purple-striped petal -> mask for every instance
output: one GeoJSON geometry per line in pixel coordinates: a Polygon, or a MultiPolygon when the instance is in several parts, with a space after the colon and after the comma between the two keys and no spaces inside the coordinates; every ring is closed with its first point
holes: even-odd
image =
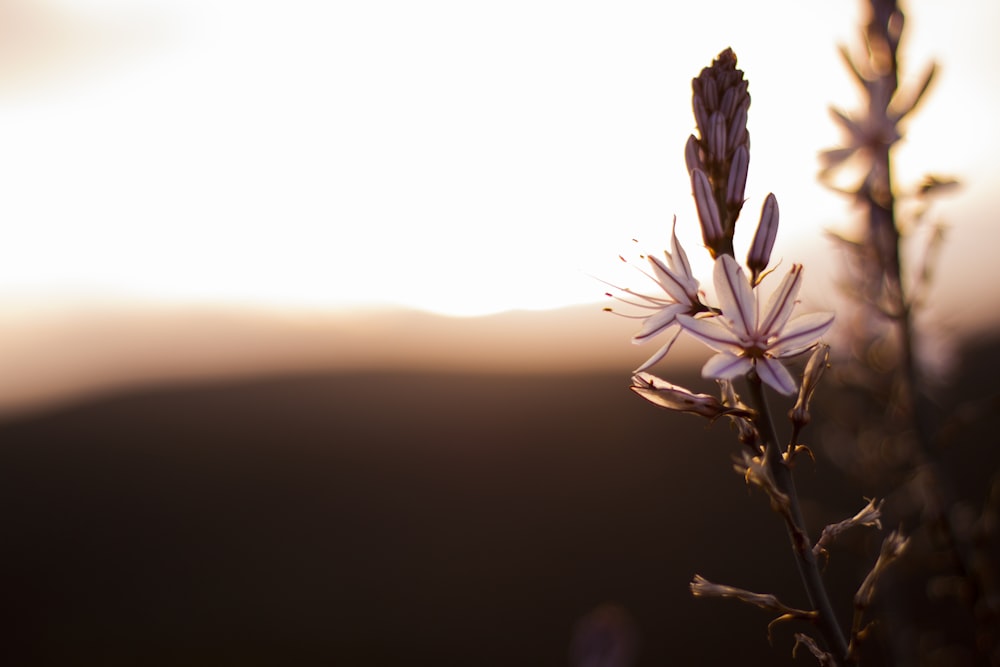
{"type": "Polygon", "coordinates": [[[671,250],[668,257],[668,263],[674,271],[684,282],[688,297],[692,301],[696,301],[699,284],[697,280],[693,275],[688,258],[683,248],[680,244],[676,236],[676,216],[674,216],[673,223],[671,243],[671,250]]]}
{"type": "Polygon", "coordinates": [[[657,312],[644,319],[640,329],[632,338],[633,343],[639,344],[644,342],[657,335],[675,324],[677,315],[688,311],[688,306],[681,304],[669,304],[661,309],[657,312]]]}
{"type": "Polygon", "coordinates": [[[677,321],[683,329],[713,349],[719,352],[728,352],[739,355],[743,350],[743,345],[738,335],[727,326],[719,322],[719,318],[696,319],[687,315],[677,315],[677,321]]]}
{"type": "Polygon", "coordinates": [[[764,318],[759,330],[763,338],[768,339],[779,333],[787,322],[796,303],[796,299],[801,285],[802,265],[794,265],[782,281],[777,291],[772,294],[767,304],[764,318]]]}
{"type": "Polygon", "coordinates": [[[649,256],[648,260],[653,269],[657,282],[675,301],[686,304],[689,302],[688,287],[684,278],[678,275],[660,259],[654,256],[649,256]]]}
{"type": "Polygon", "coordinates": [[[757,328],[757,304],[755,296],[742,270],[734,259],[728,255],[722,255],[715,261],[714,274],[714,282],[723,314],[733,322],[734,328],[739,334],[747,339],[753,338],[757,328]]]}
{"type": "Polygon", "coordinates": [[[770,345],[769,352],[773,357],[786,357],[795,355],[807,349],[817,342],[822,335],[828,330],[834,320],[834,313],[813,313],[797,317],[788,324],[774,342],[770,345]]]}
{"type": "Polygon", "coordinates": [[[680,328],[678,328],[665,344],[661,346],[658,350],[641,365],[632,372],[634,373],[640,373],[655,365],[665,357],[680,334],[680,328]]]}
{"type": "Polygon", "coordinates": [[[756,367],[756,372],[762,381],[784,395],[790,395],[796,392],[797,388],[795,381],[791,374],[778,360],[766,357],[757,360],[756,367]]]}
{"type": "Polygon", "coordinates": [[[707,361],[702,370],[702,377],[715,379],[726,380],[747,374],[753,366],[751,359],[726,352],[721,352],[713,356],[707,361]]]}

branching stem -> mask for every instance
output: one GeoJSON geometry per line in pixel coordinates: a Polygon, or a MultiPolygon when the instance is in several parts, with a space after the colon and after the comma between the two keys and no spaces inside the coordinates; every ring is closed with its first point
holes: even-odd
{"type": "Polygon", "coordinates": [[[783,459],[782,448],[779,444],[760,378],[752,371],[748,377],[751,399],[758,414],[756,425],[765,445],[764,457],[778,490],[788,497],[789,511],[783,513],[797,566],[810,603],[818,613],[816,624],[825,639],[829,649],[836,657],[839,665],[848,661],[848,645],[842,629],[837,621],[824,584],[816,557],[813,552],[806,530],[793,478],[790,470],[783,459]]]}

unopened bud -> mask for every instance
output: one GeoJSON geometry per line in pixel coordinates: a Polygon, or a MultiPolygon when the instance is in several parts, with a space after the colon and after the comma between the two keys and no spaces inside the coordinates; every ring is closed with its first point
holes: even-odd
{"type": "Polygon", "coordinates": [[[709,77],[702,80],[701,93],[707,108],[712,109],[716,108],[718,105],[718,96],[719,92],[716,82],[713,78],[709,77]]]}
{"type": "Polygon", "coordinates": [[[708,136],[706,137],[708,145],[708,152],[710,153],[709,162],[723,164],[726,158],[727,132],[726,120],[721,112],[716,111],[711,114],[709,121],[708,136]]]}
{"type": "Polygon", "coordinates": [[[692,183],[695,201],[705,244],[715,255],[715,251],[724,240],[724,234],[719,211],[713,193],[711,185],[705,173],[698,168],[691,172],[692,183]]]}
{"type": "Polygon", "coordinates": [[[738,88],[732,87],[728,87],[725,92],[720,103],[719,109],[727,118],[731,117],[734,111],[735,111],[737,99],[740,92],[738,88]]]}
{"type": "Polygon", "coordinates": [[[708,394],[696,394],[685,388],[668,382],[648,373],[643,372],[633,376],[631,389],[636,393],[652,403],[671,410],[690,413],[713,419],[724,413],[725,409],[718,399],[708,394]]]}
{"type": "Polygon", "coordinates": [[[698,139],[692,134],[685,145],[685,161],[689,174],[696,169],[704,170],[704,165],[701,158],[701,149],[698,139]]]}
{"type": "Polygon", "coordinates": [[[697,91],[697,86],[693,101],[693,108],[696,124],[702,137],[706,137],[709,123],[709,113],[701,96],[697,91]]]}
{"type": "Polygon", "coordinates": [[[752,274],[751,280],[755,284],[760,273],[767,267],[776,237],[779,219],[779,211],[777,201],[773,194],[768,194],[763,205],[760,220],[747,259],[747,265],[750,269],[752,274]]]}
{"type": "Polygon", "coordinates": [[[748,142],[747,140],[748,136],[746,127],[747,121],[747,107],[741,106],[736,109],[734,116],[730,120],[726,142],[727,151],[732,151],[737,146],[748,142]]]}
{"type": "Polygon", "coordinates": [[[746,146],[739,145],[733,153],[727,184],[726,204],[732,210],[738,210],[742,207],[748,173],[749,159],[749,152],[746,146]]]}

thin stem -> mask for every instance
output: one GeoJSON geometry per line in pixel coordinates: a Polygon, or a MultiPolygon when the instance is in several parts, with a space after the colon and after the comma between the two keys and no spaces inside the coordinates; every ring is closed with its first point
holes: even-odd
{"type": "Polygon", "coordinates": [[[845,663],[848,659],[848,646],[844,633],[837,621],[822,578],[818,563],[811,547],[792,475],[783,458],[761,381],[753,371],[747,378],[753,403],[758,412],[756,422],[758,430],[765,444],[765,462],[773,477],[777,489],[787,496],[789,505],[785,520],[797,566],[810,603],[819,614],[816,623],[827,644],[839,664],[845,663]]]}

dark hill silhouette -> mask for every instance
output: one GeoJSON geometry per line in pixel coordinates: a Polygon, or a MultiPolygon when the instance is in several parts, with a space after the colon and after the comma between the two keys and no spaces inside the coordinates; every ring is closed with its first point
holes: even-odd
{"type": "MultiPolygon", "coordinates": [[[[686,588],[692,574],[781,596],[789,604],[803,605],[782,530],[760,493],[750,493],[729,466],[736,448],[727,425],[661,411],[626,391],[627,373],[485,374],[382,371],[292,375],[156,388],[104,397],[51,412],[9,419],[0,428],[0,589],[3,593],[0,663],[7,665],[567,665],[575,629],[582,618],[609,604],[626,610],[610,628],[631,624],[638,637],[639,665],[720,664],[791,664],[792,625],[775,628],[775,649],[767,645],[766,613],[734,603],[691,599],[686,588]]],[[[837,484],[834,472],[821,464],[799,472],[810,518],[817,527],[858,509],[864,491],[837,484]]],[[[868,561],[840,552],[828,571],[844,608],[868,561]]]]}

